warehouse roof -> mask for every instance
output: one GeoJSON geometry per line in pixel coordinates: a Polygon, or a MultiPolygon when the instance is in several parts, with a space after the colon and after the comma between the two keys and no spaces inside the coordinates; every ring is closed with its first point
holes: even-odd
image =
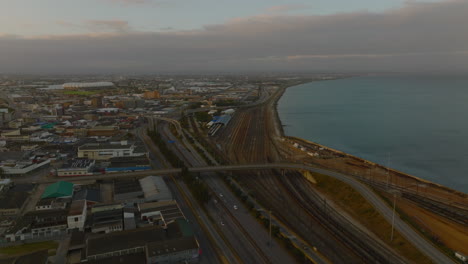
{"type": "Polygon", "coordinates": [[[177,224],[173,223],[168,226],[167,232],[160,227],[153,226],[118,232],[114,232],[112,233],[89,238],[87,242],[87,256],[91,256],[99,254],[104,254],[108,252],[111,252],[138,247],[144,247],[148,243],[152,242],[152,241],[176,239],[182,237],[182,233],[177,224]]]}
{"type": "Polygon", "coordinates": [[[169,189],[165,182],[161,176],[149,176],[139,180],[142,189],[144,193],[144,196],[147,201],[154,200],[171,200],[173,199],[172,194],[169,189]]]}
{"type": "Polygon", "coordinates": [[[42,198],[52,198],[65,197],[72,196],[73,192],[73,183],[68,182],[64,181],[60,181],[55,183],[48,186],[47,187],[41,197],[42,198]]]}

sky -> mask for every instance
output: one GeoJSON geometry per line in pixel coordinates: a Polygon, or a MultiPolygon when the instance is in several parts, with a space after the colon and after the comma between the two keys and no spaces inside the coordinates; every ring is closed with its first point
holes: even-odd
{"type": "Polygon", "coordinates": [[[94,0],[0,0],[0,73],[37,73],[41,74],[64,73],[123,73],[206,72],[261,72],[278,71],[295,72],[467,72],[468,66],[468,0],[355,0],[351,1],[335,0],[284,1],[279,0],[94,0]]]}

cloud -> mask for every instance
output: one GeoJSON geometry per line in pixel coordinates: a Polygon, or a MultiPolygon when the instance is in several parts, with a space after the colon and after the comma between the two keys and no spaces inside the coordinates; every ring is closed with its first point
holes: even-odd
{"type": "Polygon", "coordinates": [[[105,1],[114,3],[123,4],[142,4],[154,2],[151,0],[105,0],[105,1]]]}
{"type": "Polygon", "coordinates": [[[128,21],[120,20],[88,20],[81,23],[73,23],[65,21],[58,21],[57,24],[68,28],[73,29],[83,30],[87,32],[93,32],[95,33],[100,32],[109,33],[113,32],[124,33],[129,32],[134,30],[129,26],[128,21]]]}
{"type": "Polygon", "coordinates": [[[119,20],[88,20],[90,21],[86,21],[86,26],[88,27],[94,31],[103,31],[105,32],[111,30],[109,31],[120,32],[127,32],[131,30],[127,21],[119,20]]]}
{"type": "Polygon", "coordinates": [[[312,8],[308,5],[302,4],[290,4],[286,5],[279,5],[273,6],[267,9],[266,8],[266,13],[287,13],[292,11],[296,11],[301,10],[308,9],[312,8]]]}
{"type": "Polygon", "coordinates": [[[106,2],[113,4],[116,4],[125,6],[136,5],[151,5],[160,7],[164,7],[173,6],[174,2],[178,0],[100,0],[106,2]]]}
{"type": "Polygon", "coordinates": [[[80,25],[95,28],[92,34],[61,36],[45,36],[34,38],[0,37],[0,73],[106,73],[110,72],[123,73],[127,72],[136,73],[215,71],[335,71],[346,72],[353,71],[446,72],[468,72],[468,15],[468,1],[460,0],[450,1],[425,3],[409,2],[402,8],[379,13],[359,12],[317,16],[274,14],[233,19],[223,24],[207,25],[203,29],[186,31],[136,32],[125,22],[89,21],[80,25]]]}

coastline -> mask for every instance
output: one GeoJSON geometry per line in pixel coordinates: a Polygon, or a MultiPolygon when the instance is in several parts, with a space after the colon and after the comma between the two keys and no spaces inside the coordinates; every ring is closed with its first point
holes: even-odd
{"type": "MultiPolygon", "coordinates": [[[[368,166],[376,167],[381,170],[386,170],[390,174],[394,175],[395,177],[406,178],[407,180],[402,182],[412,181],[417,185],[427,185],[426,189],[428,185],[432,188],[438,189],[462,199],[462,205],[464,209],[468,209],[468,204],[466,204],[468,198],[468,194],[457,190],[452,189],[446,186],[423,179],[382,165],[332,148],[310,141],[300,138],[286,135],[283,128],[283,125],[279,116],[278,107],[278,103],[287,89],[301,84],[295,84],[294,85],[283,87],[273,96],[271,103],[266,107],[274,113],[271,121],[276,130],[275,133],[278,138],[283,138],[293,142],[299,143],[303,145],[308,145],[319,149],[322,148],[327,151],[338,157],[345,157],[368,166]]],[[[397,181],[396,185],[403,188],[408,188],[408,186],[400,186],[397,181]]],[[[330,169],[336,170],[336,168],[324,166],[330,169]]],[[[439,198],[437,194],[434,198],[435,199],[439,198]]],[[[338,171],[343,173],[343,171],[338,170],[338,171]]],[[[301,83],[307,83],[311,81],[301,83]]]]}

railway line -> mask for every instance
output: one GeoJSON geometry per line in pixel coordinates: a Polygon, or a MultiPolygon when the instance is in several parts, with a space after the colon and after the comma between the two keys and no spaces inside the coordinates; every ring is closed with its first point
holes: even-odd
{"type": "MultiPolygon", "coordinates": [[[[335,238],[330,236],[315,218],[311,218],[294,198],[291,194],[287,192],[281,187],[283,183],[279,179],[280,175],[274,170],[263,171],[248,173],[243,173],[239,175],[239,181],[251,189],[264,206],[276,212],[280,212],[278,216],[282,222],[286,223],[298,233],[303,234],[303,238],[309,243],[310,247],[316,246],[319,250],[323,254],[334,263],[359,263],[360,259],[352,252],[342,244],[335,238]],[[340,251],[340,255],[335,253],[340,251]]],[[[230,126],[232,130],[227,129],[219,133],[218,144],[223,144],[225,152],[231,162],[242,164],[254,162],[263,163],[273,162],[279,158],[279,150],[273,139],[271,134],[272,128],[270,123],[265,121],[270,118],[270,113],[262,107],[252,107],[237,112],[235,118],[231,122],[230,126]],[[226,142],[221,141],[227,138],[226,142]]]]}
{"type": "MultiPolygon", "coordinates": [[[[280,91],[273,95],[271,100],[267,100],[262,107],[250,107],[237,112],[234,120],[231,120],[230,127],[219,133],[216,139],[219,144],[223,144],[223,149],[229,160],[234,163],[243,164],[250,162],[275,162],[281,160],[280,154],[287,152],[276,139],[280,137],[272,132],[278,130],[274,123],[268,121],[273,120],[272,115],[273,111],[267,111],[273,108],[274,99],[280,91]]],[[[253,177],[253,174],[245,174],[239,178],[239,181],[248,187],[254,190],[257,196],[261,197],[262,202],[271,206],[277,210],[282,210],[279,205],[282,201],[277,197],[288,197],[288,199],[297,199],[289,206],[296,206],[304,201],[299,199],[306,199],[301,197],[313,195],[312,191],[302,189],[301,193],[279,190],[273,186],[281,186],[285,183],[275,183],[272,176],[275,173],[257,172],[266,176],[270,173],[270,177],[253,177]]],[[[375,248],[376,246],[372,244],[373,239],[363,239],[358,242],[347,240],[353,236],[343,236],[339,237],[348,244],[355,244],[364,243],[357,248],[352,247],[360,257],[364,257],[368,260],[385,263],[385,258],[392,258],[396,261],[403,262],[401,258],[384,247],[375,248]]],[[[428,256],[438,263],[452,263],[450,259],[440,252],[402,221],[398,219],[396,226],[398,230],[402,231],[403,235],[428,256]]],[[[366,190],[364,197],[372,202],[384,216],[387,220],[391,219],[391,210],[383,207],[381,200],[368,197],[366,190]]],[[[284,218],[296,219],[295,223],[288,222],[293,226],[300,225],[299,217],[300,213],[291,213],[286,210],[281,212],[287,216],[284,218]]],[[[301,208],[302,213],[312,212],[319,213],[311,208],[301,208]]],[[[298,187],[289,185],[290,190],[298,187]]],[[[354,236],[354,240],[359,240],[359,236],[354,236]]],[[[339,178],[338,174],[333,173],[333,177],[337,176],[339,178]]],[[[364,191],[361,186],[357,186],[362,189],[357,191],[364,191]]],[[[345,229],[338,232],[347,232],[345,229]]]]}
{"type": "Polygon", "coordinates": [[[375,181],[365,177],[355,176],[355,177],[369,185],[384,192],[390,193],[394,193],[406,200],[407,200],[417,205],[441,216],[452,221],[463,225],[468,226],[468,209],[463,206],[454,205],[450,205],[445,202],[442,202],[438,200],[434,200],[431,196],[424,196],[424,193],[420,193],[417,189],[416,191],[412,190],[407,187],[401,187],[397,185],[393,184],[388,184],[379,181],[375,181]]]}
{"type": "MultiPolygon", "coordinates": [[[[248,227],[242,224],[241,224],[237,217],[233,215],[230,209],[221,200],[215,204],[211,204],[217,213],[216,218],[225,218],[223,225],[231,226],[227,228],[220,227],[227,236],[228,238],[237,249],[240,249],[239,254],[245,263],[281,263],[276,259],[272,259],[265,254],[264,250],[256,243],[258,243],[246,229],[248,227]]],[[[181,147],[186,148],[187,152],[181,149],[179,150],[180,156],[185,162],[192,166],[207,166],[206,162],[186,139],[183,134],[183,130],[177,122],[173,120],[164,120],[172,123],[176,126],[179,133],[182,137],[181,147]]],[[[208,173],[206,173],[205,177],[208,188],[214,197],[216,197],[218,193],[213,190],[214,186],[220,186],[220,179],[208,173]]],[[[276,252],[276,258],[283,259],[291,260],[278,252],[276,252]]],[[[170,133],[170,130],[165,129],[165,133],[170,133]]],[[[224,191],[225,195],[230,191],[224,191]]],[[[236,203],[240,205],[240,202],[236,203]]],[[[248,217],[252,217],[249,214],[248,217]]]]}
{"type": "Polygon", "coordinates": [[[360,257],[363,262],[382,263],[405,263],[408,261],[403,259],[381,242],[371,237],[366,233],[361,230],[331,207],[327,205],[326,200],[306,189],[304,182],[301,182],[302,176],[297,172],[289,172],[297,175],[281,178],[286,191],[292,194],[293,197],[296,197],[298,203],[302,205],[305,211],[332,234],[342,243],[349,248],[360,257]]]}

